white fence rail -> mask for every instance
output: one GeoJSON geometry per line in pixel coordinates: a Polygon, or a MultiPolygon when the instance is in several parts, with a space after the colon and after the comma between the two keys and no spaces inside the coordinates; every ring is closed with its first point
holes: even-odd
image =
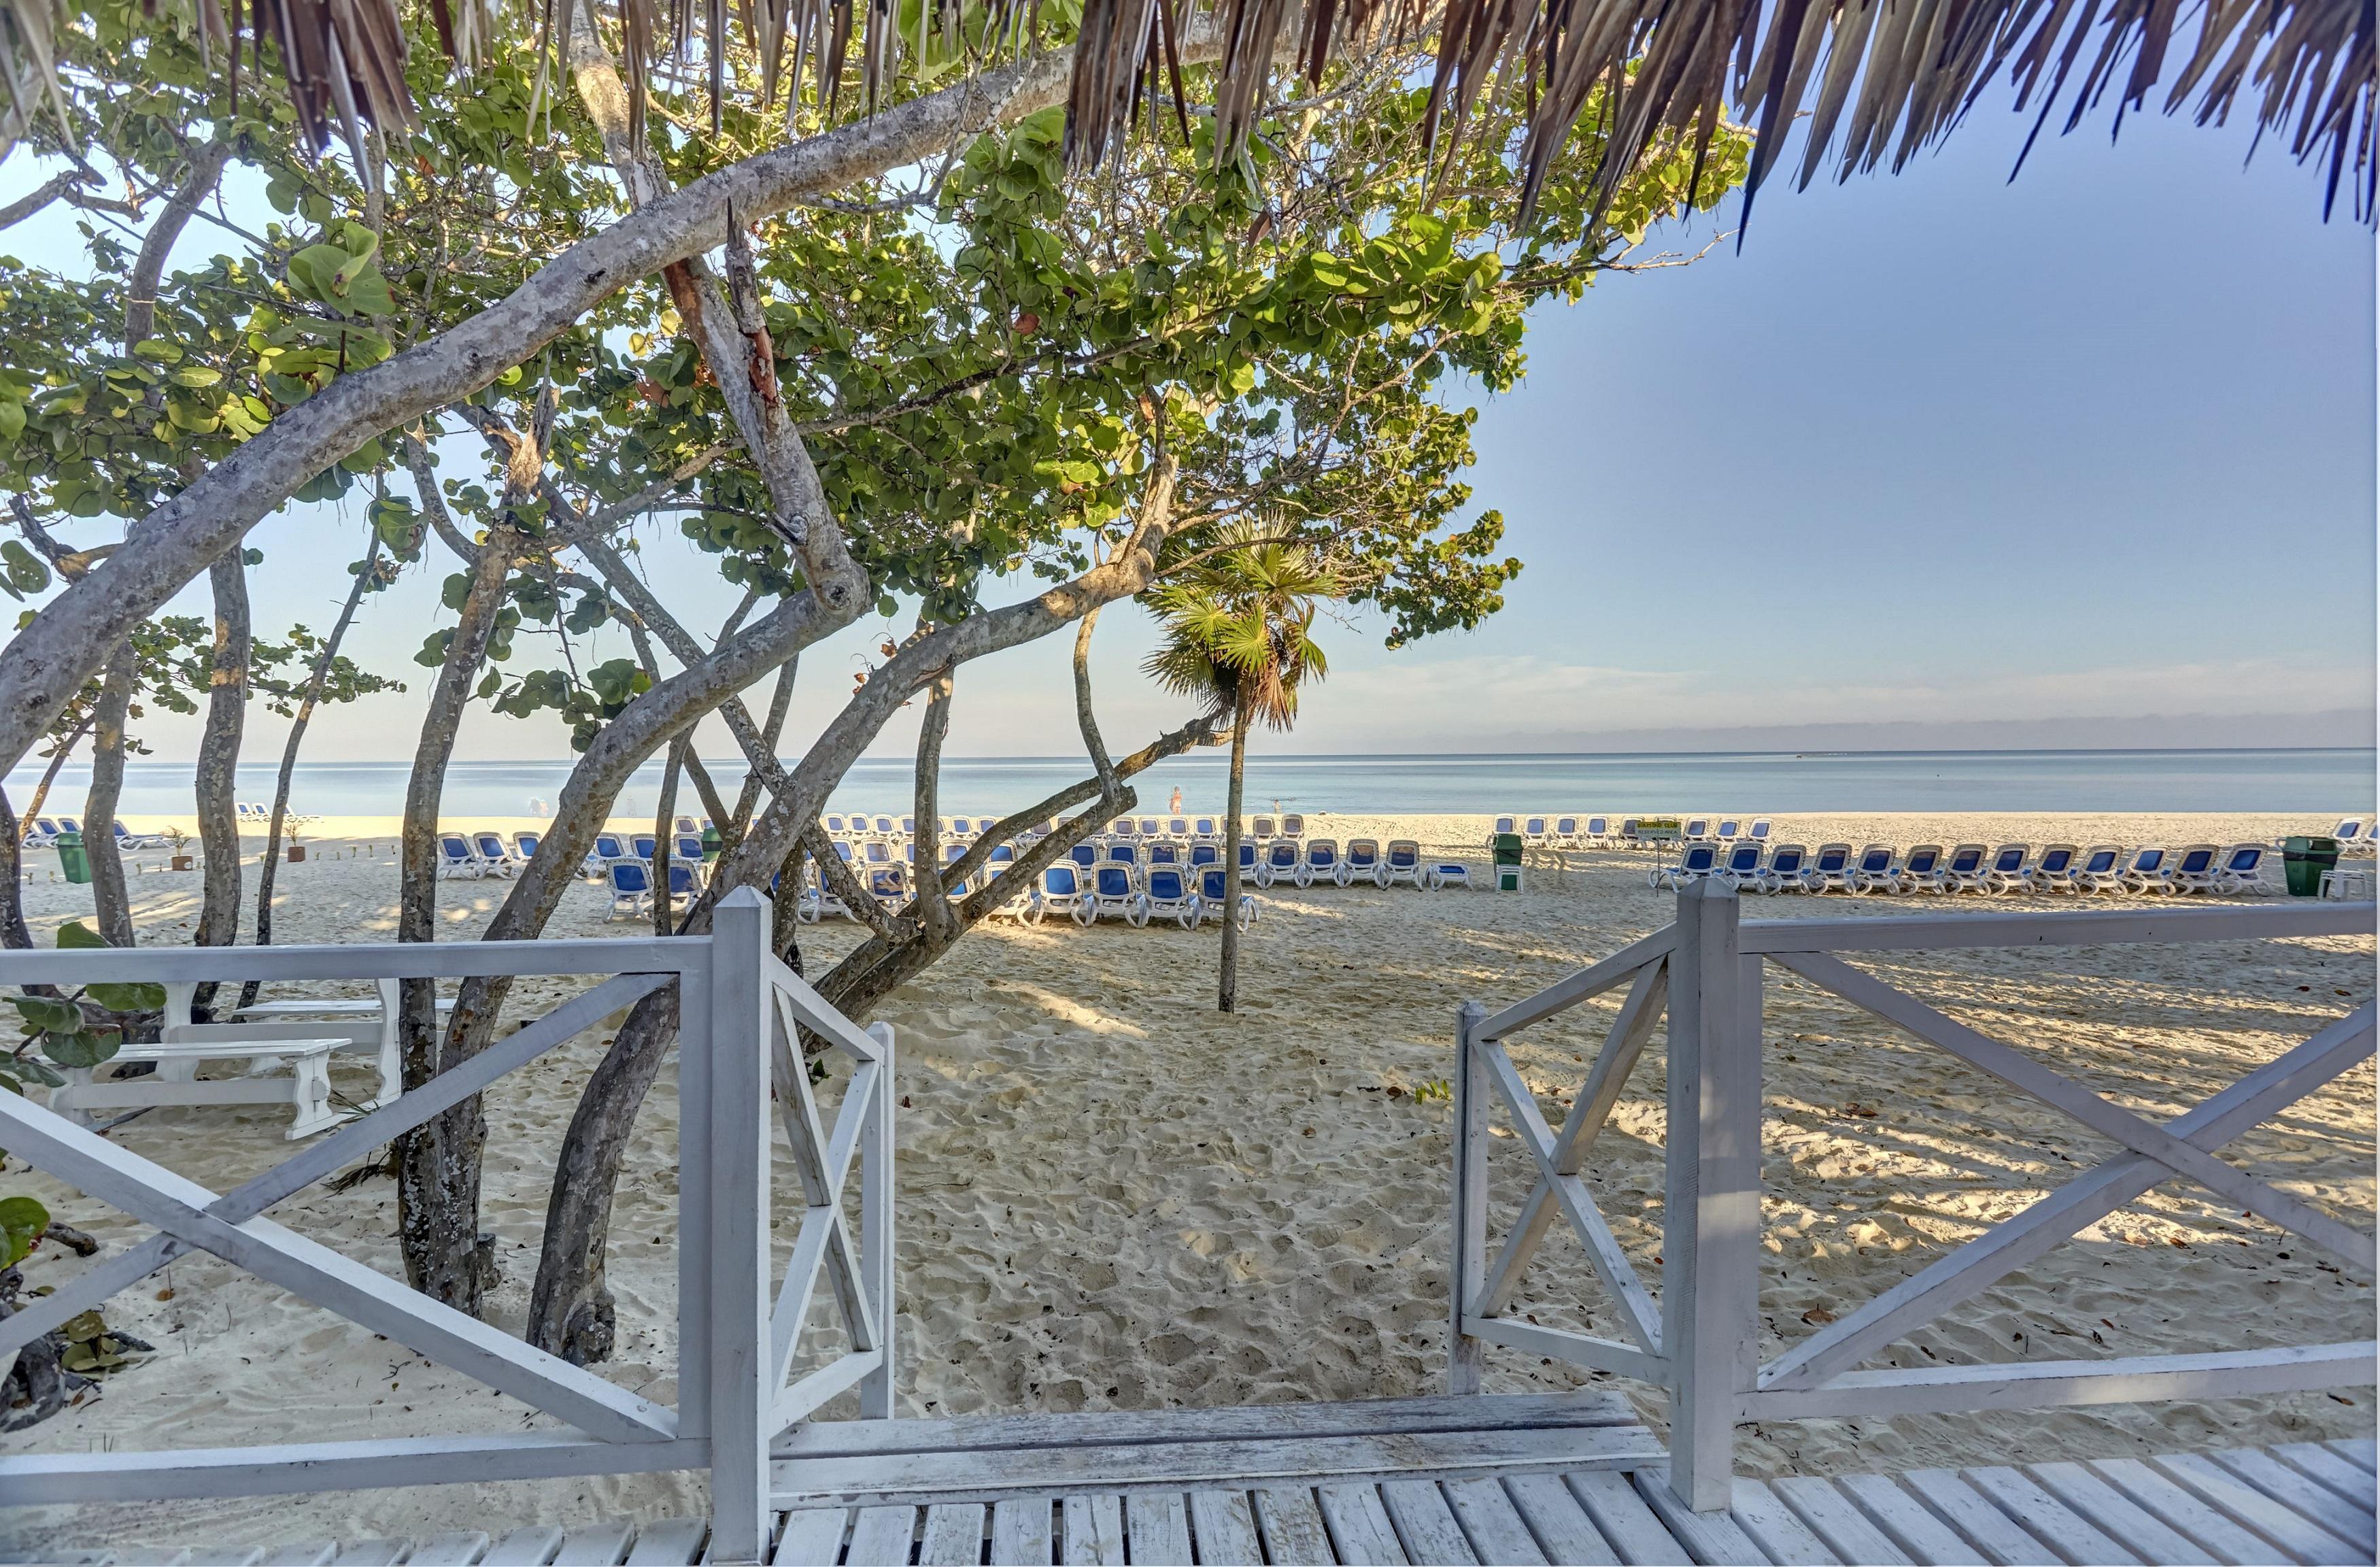
{"type": "Polygon", "coordinates": [[[2368,1002],[2181,1115],[2161,1124],[2123,1108],[1829,954],[2246,940],[2373,933],[2375,905],[2333,902],[2270,907],[1743,922],[1732,891],[1706,881],[1681,891],[1676,923],[1493,1015],[1470,1003],[1458,1014],[1451,1377],[1455,1392],[1478,1391],[1485,1346],[1499,1345],[1658,1383],[1670,1392],[1671,1484],[1698,1511],[1729,1505],[1734,1427],[1744,1420],[2231,1396],[2374,1381],[2375,1345],[2368,1341],[2225,1353],[1870,1370],[1856,1369],[1881,1350],[2167,1180],[2184,1179],[2371,1272],[2375,1240],[2223,1160],[2218,1150],[2374,1055],[2374,1005],[2368,1002]],[[1758,1359],[1763,975],[1770,962],[1936,1046],[2119,1145],[2122,1151],[1762,1365],[1758,1359]],[[1669,1020],[1662,1269],[1658,1300],[1633,1269],[1580,1173],[1665,1010],[1669,1020]],[[1503,1043],[1520,1030],[1624,984],[1628,994],[1560,1130],[1550,1127],[1503,1043]],[[1558,1216],[1573,1230],[1616,1308],[1625,1340],[1560,1330],[1505,1317],[1526,1267],[1558,1216]],[[1535,1184],[1492,1262],[1488,1257],[1486,1160],[1490,1111],[1500,1098],[1537,1170],[1535,1184]]]}
{"type": "Polygon", "coordinates": [[[303,1146],[294,1156],[225,1194],[210,1190],[30,1099],[0,1093],[0,1147],[155,1231],[0,1321],[0,1358],[191,1251],[204,1251],[552,1416],[568,1428],[259,1446],[0,1456],[0,1503],[282,1493],[363,1487],[697,1468],[710,1470],[715,1513],[712,1561],[758,1561],[768,1541],[770,1443],[840,1392],[856,1387],[864,1417],[892,1415],[893,1035],[886,1025],[859,1030],[771,954],[768,903],[745,890],[721,900],[710,938],[0,953],[0,987],[39,983],[449,979],[492,975],[608,977],[455,1068],[303,1146]],[[673,982],[680,998],[678,1396],[674,1406],[655,1403],[420,1294],[265,1217],[271,1208],[673,982]],[[839,1303],[847,1342],[838,1354],[785,1384],[820,1275],[839,1303]],[[771,1268],[772,1160],[779,1147],[792,1161],[804,1199],[790,1265],[779,1278],[771,1268]],[[823,1126],[799,1042],[807,1028],[851,1067],[831,1132],[823,1126]],[[844,1195],[855,1166],[861,1184],[857,1235],[846,1217],[844,1195]]]}

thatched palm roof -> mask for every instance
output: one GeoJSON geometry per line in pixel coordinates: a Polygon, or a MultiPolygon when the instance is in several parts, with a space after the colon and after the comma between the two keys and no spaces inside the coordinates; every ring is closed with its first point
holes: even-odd
{"type": "MultiPolygon", "coordinates": [[[[1614,190],[1648,147],[1670,133],[1707,139],[1731,110],[1758,131],[1746,200],[1777,168],[1793,120],[1808,117],[1794,181],[1900,164],[1947,132],[2005,77],[2017,108],[2071,130],[2092,109],[2190,111],[2200,124],[2222,124],[2239,110],[2322,176],[2327,217],[2344,183],[2359,217],[2374,216],[2374,0],[1085,0],[1069,103],[1068,152],[1078,167],[1094,164],[1119,144],[1144,102],[1180,95],[1179,41],[1194,18],[1222,32],[1213,104],[1225,153],[1240,145],[1262,112],[1275,63],[1287,52],[1318,81],[1330,59],[1384,45],[1436,47],[1432,134],[1458,138],[1483,94],[1525,94],[1527,194],[1585,115],[1608,134],[1601,182],[1614,190]]],[[[410,125],[397,0],[199,0],[200,30],[237,61],[238,43],[269,39],[304,128],[319,146],[361,121],[410,125]]],[[[834,94],[854,52],[868,105],[924,36],[895,34],[893,0],[738,0],[735,8],[767,97],[798,96],[806,67],[834,94]]],[[[0,107],[0,148],[55,89],[51,42],[61,0],[0,0],[0,70],[14,96],[0,107]]],[[[725,0],[616,0],[631,73],[701,37],[715,94],[728,25],[725,0]]],[[[937,42],[990,39],[999,50],[1027,46],[1041,27],[1038,0],[929,0],[924,11],[937,42]]],[[[487,0],[427,0],[449,55],[472,53],[487,0]]],[[[547,36],[567,37],[570,6],[599,0],[538,0],[547,36]]]]}

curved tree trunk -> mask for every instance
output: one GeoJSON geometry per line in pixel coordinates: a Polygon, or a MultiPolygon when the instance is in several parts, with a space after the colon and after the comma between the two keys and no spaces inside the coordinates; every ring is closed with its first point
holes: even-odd
{"type": "Polygon", "coordinates": [[[1234,703],[1228,790],[1224,858],[1227,898],[1222,922],[1218,999],[1219,1012],[1235,1012],[1240,929],[1237,917],[1241,893],[1239,850],[1242,838],[1245,763],[1250,715],[1245,702],[1234,703]]]}
{"type": "MultiPolygon", "coordinates": [[[[257,945],[272,945],[273,899],[298,755],[345,636],[351,626],[378,565],[381,541],[376,528],[370,533],[367,551],[348,595],[314,662],[305,692],[292,718],[279,766],[264,854],[261,864],[255,918],[255,941],[257,945]]],[[[242,986],[239,1005],[245,1006],[254,1002],[261,982],[250,979],[242,986]]]]}
{"type": "Polygon", "coordinates": [[[22,823],[8,802],[5,788],[0,788],[0,835],[5,835],[5,843],[0,844],[0,871],[6,874],[5,891],[0,891],[0,948],[23,950],[31,948],[31,938],[22,912],[22,823]]]}
{"type": "MultiPolygon", "coordinates": [[[[237,943],[240,920],[241,848],[236,805],[236,769],[240,750],[249,684],[252,636],[244,551],[235,544],[209,567],[216,617],[207,714],[193,777],[200,837],[205,857],[201,906],[194,935],[195,946],[225,946],[237,943]]],[[[194,1014],[204,1017],[211,1004],[214,987],[212,982],[200,986],[193,1000],[194,1014]]]]}
{"type": "MultiPolygon", "coordinates": [[[[476,1315],[494,1261],[478,1231],[480,1155],[486,1126],[476,1095],[403,1136],[396,1144],[400,1245],[412,1286],[450,1306],[476,1315]]],[[[462,610],[431,696],[408,783],[401,838],[398,941],[429,941],[436,936],[439,808],[452,748],[500,609],[519,536],[500,523],[478,553],[462,610]]],[[[453,1063],[443,1047],[432,981],[410,978],[402,983],[399,1026],[405,1089],[416,1090],[453,1063]]]]}
{"type": "Polygon", "coordinates": [[[138,654],[128,639],[110,660],[95,708],[92,774],[84,811],[86,854],[91,865],[95,911],[101,935],[113,946],[130,947],[136,943],[123,865],[115,832],[115,815],[125,774],[128,710],[137,674],[138,654]]]}

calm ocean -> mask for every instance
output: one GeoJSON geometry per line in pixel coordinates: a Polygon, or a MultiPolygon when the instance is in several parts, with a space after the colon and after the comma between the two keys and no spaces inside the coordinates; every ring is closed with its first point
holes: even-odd
{"type": "MultiPolygon", "coordinates": [[[[1551,810],[1628,812],[1697,808],[1773,813],[1838,810],[2240,811],[2359,813],[2374,804],[2375,752],[2369,749],[1390,756],[1250,756],[1247,784],[1249,807],[1349,812],[1551,810]]],[[[945,812],[1004,811],[1029,805],[1086,774],[1080,758],[945,759],[941,795],[945,812]]],[[[443,807],[450,816],[532,814],[553,800],[568,771],[565,761],[461,762],[451,767],[443,807]]],[[[393,815],[401,810],[407,763],[300,763],[294,790],[295,808],[319,815],[393,815]]],[[[1137,782],[1144,810],[1156,808],[1179,785],[1191,810],[1220,810],[1225,794],[1227,757],[1218,749],[1155,766],[1137,782]]],[[[120,808],[130,814],[187,814],[192,807],[188,766],[132,760],[120,808]]],[[[895,810],[910,803],[910,766],[905,759],[863,759],[834,800],[836,809],[895,810]]],[[[661,771],[657,762],[638,774],[616,808],[630,816],[653,808],[661,771]]],[[[75,812],[88,785],[88,767],[65,768],[47,808],[75,812]]],[[[239,770],[242,797],[269,801],[275,768],[268,763],[239,770]]],[[[20,769],[6,784],[20,810],[38,771],[20,769]]],[[[724,789],[744,771],[723,758],[709,764],[724,789]]],[[[699,808],[688,789],[681,793],[681,808],[699,808]]]]}

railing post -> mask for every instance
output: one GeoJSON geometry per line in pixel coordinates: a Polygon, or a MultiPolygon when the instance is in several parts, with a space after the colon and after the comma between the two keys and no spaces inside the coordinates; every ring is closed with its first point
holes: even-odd
{"type": "Polygon", "coordinates": [[[772,1405],[769,1274],[770,1197],[770,999],[761,961],[771,954],[771,913],[767,900],[755,890],[740,887],[719,901],[713,916],[708,1039],[685,1039],[680,1047],[708,1052],[709,1314],[706,1364],[713,1525],[710,1561],[743,1563],[765,1561],[770,1541],[769,1421],[772,1405]]]}
{"type": "Polygon", "coordinates": [[[1733,1433],[1755,1375],[1760,1210],[1761,1081],[1757,959],[1740,953],[1740,903],[1733,890],[1706,878],[1680,890],[1670,985],[1663,1291],[1664,1344],[1670,1362],[1670,1482],[1677,1494],[1697,1512],[1725,1509],[1730,1501],[1733,1433]]]}
{"type": "Polygon", "coordinates": [[[1488,1014],[1480,1002],[1465,1002],[1458,1008],[1453,1083],[1452,1266],[1449,1284],[1449,1384],[1451,1394],[1464,1395],[1481,1392],[1484,1344],[1466,1331],[1464,1316],[1484,1285],[1486,1267],[1486,1159],[1490,1085],[1474,1034],[1488,1014]]]}
{"type": "Polygon", "coordinates": [[[894,1175],[895,1035],[891,1024],[871,1024],[867,1032],[881,1047],[882,1058],[861,1136],[861,1282],[882,1354],[882,1365],[861,1381],[858,1390],[862,1418],[892,1418],[897,1355],[894,1278],[894,1175]]]}

